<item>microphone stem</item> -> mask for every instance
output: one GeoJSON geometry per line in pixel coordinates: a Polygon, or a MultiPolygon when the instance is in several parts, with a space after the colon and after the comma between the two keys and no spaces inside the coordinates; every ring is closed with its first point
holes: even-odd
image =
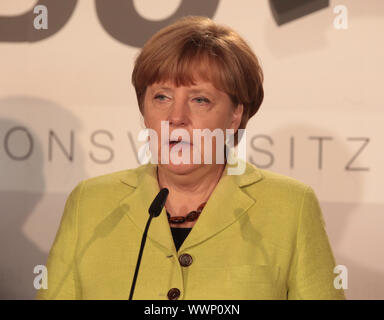
{"type": "Polygon", "coordinates": [[[130,293],[129,300],[132,300],[133,295],[137,278],[140,265],[143,252],[146,240],[149,227],[150,224],[152,219],[152,215],[149,215],[142,238],[141,245],[138,256],[138,258],[134,275],[133,280],[131,287],[130,293]]]}

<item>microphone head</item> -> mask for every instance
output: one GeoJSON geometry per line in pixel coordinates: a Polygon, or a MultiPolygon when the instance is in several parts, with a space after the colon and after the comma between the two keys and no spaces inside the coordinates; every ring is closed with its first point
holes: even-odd
{"type": "Polygon", "coordinates": [[[162,188],[155,198],[152,203],[149,209],[149,213],[152,217],[156,217],[159,216],[165,204],[169,191],[167,188],[162,188]]]}

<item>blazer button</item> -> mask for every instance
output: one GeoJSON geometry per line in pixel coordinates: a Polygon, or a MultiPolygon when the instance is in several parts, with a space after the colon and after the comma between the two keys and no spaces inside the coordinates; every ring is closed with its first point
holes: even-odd
{"type": "Polygon", "coordinates": [[[179,257],[179,261],[181,265],[181,266],[186,267],[190,266],[192,264],[193,260],[191,255],[185,253],[185,254],[180,255],[179,257]]]}
{"type": "Polygon", "coordinates": [[[167,294],[169,300],[177,300],[180,296],[180,290],[177,288],[173,288],[169,290],[167,294]]]}

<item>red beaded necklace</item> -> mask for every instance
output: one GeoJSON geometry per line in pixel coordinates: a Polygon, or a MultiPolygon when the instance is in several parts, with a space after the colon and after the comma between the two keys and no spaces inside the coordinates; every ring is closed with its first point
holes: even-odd
{"type": "Polygon", "coordinates": [[[166,211],[169,223],[178,224],[184,223],[186,221],[190,222],[193,221],[197,220],[201,213],[203,209],[206,204],[206,202],[203,202],[197,209],[197,210],[189,212],[185,217],[183,216],[177,216],[171,217],[167,210],[166,211]]]}

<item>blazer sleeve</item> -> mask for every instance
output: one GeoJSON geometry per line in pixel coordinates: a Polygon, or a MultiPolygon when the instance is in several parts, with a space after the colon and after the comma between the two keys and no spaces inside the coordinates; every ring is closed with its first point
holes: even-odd
{"type": "Polygon", "coordinates": [[[344,293],[343,289],[336,289],[334,286],[334,279],[338,276],[333,272],[336,264],[325,228],[325,224],[320,207],[319,202],[312,188],[307,186],[304,196],[297,225],[296,245],[289,274],[288,283],[288,299],[330,300],[337,299],[345,299],[344,293]]]}
{"type": "Polygon", "coordinates": [[[78,214],[80,200],[84,182],[82,182],[75,187],[67,199],[58,231],[48,256],[46,265],[48,273],[48,288],[39,290],[35,299],[47,300],[57,299],[66,300],[81,299],[81,293],[76,271],[76,261],[75,257],[78,234],[77,218],[78,214]]]}

